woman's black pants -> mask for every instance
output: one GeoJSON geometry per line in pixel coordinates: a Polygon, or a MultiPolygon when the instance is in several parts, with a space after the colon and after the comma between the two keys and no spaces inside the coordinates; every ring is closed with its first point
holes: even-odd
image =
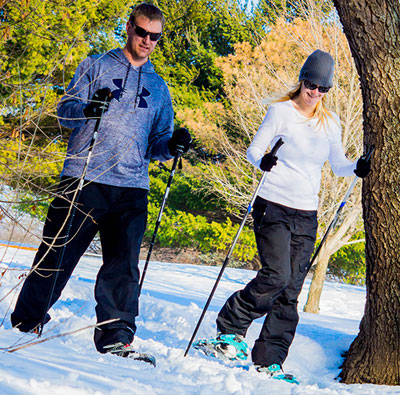
{"type": "Polygon", "coordinates": [[[256,277],[248,283],[244,289],[235,293],[226,301],[217,318],[217,328],[221,333],[245,335],[252,321],[266,315],[260,334],[252,350],[252,359],[254,364],[268,366],[272,364],[282,364],[286,358],[295,333],[299,318],[297,310],[298,298],[308,271],[316,237],[317,225],[317,212],[294,209],[257,197],[253,207],[254,227],[257,245],[262,267],[257,273],[256,277]]]}

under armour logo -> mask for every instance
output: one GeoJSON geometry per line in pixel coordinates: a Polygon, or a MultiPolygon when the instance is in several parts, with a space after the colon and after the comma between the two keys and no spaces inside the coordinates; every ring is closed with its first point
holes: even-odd
{"type": "Polygon", "coordinates": [[[119,89],[112,91],[112,95],[118,102],[120,98],[121,95],[122,97],[123,87],[123,79],[113,79],[113,84],[119,89]]]}
{"type": "Polygon", "coordinates": [[[140,100],[139,101],[138,108],[148,108],[148,105],[145,99],[143,98],[150,96],[151,93],[144,87],[142,87],[142,91],[141,92],[138,96],[140,100]]]}

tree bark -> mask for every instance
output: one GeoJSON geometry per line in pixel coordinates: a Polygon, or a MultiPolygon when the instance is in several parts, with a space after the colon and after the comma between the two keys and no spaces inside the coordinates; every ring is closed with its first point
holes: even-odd
{"type": "Polygon", "coordinates": [[[359,334],[351,345],[340,376],[344,383],[368,383],[394,385],[400,385],[400,245],[399,241],[400,227],[400,175],[399,168],[400,146],[400,34],[400,2],[396,0],[334,0],[359,73],[364,104],[364,144],[369,145],[374,144],[376,148],[372,161],[372,171],[363,184],[363,214],[365,223],[366,243],[366,284],[367,296],[364,316],[361,322],[359,334]]]}
{"type": "Polygon", "coordinates": [[[309,290],[308,294],[307,301],[304,307],[304,312],[318,314],[320,309],[319,307],[320,303],[320,300],[324,284],[329,261],[332,254],[326,247],[322,247],[315,268],[309,290]]]}

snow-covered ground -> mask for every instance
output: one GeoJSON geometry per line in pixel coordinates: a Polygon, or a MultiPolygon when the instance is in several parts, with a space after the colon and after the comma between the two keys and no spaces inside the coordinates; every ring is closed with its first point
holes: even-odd
{"type": "MultiPolygon", "coordinates": [[[[357,333],[365,302],[365,288],[334,283],[326,283],[322,297],[320,315],[301,313],[297,334],[284,367],[286,371],[294,374],[301,381],[299,385],[267,379],[252,369],[250,364],[226,363],[203,355],[192,349],[186,359],[183,355],[220,268],[169,263],[150,262],[140,302],[140,315],[137,320],[138,329],[134,343],[139,351],[152,353],[158,359],[156,368],[142,362],[97,353],[92,342],[92,329],[83,330],[73,335],[60,337],[10,353],[5,350],[15,345],[38,340],[35,335],[22,334],[10,327],[9,316],[17,295],[18,276],[30,267],[34,252],[0,247],[0,394],[73,394],[245,394],[339,394],[400,394],[400,386],[344,385],[336,380],[341,362],[341,353],[347,349],[357,333]]],[[[46,326],[41,339],[82,328],[95,323],[93,290],[96,274],[101,264],[101,258],[84,256],[61,298],[51,311],[52,321],[46,326]]],[[[256,273],[251,271],[227,268],[197,336],[208,337],[215,335],[215,318],[221,306],[229,295],[246,284],[256,273]]],[[[261,327],[262,320],[258,320],[250,327],[246,340],[251,347],[261,327]]],[[[307,280],[300,298],[300,312],[305,302],[309,285],[307,280]]]]}

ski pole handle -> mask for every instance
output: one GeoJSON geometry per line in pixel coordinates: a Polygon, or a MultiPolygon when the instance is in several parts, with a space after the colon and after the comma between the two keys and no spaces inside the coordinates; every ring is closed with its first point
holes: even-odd
{"type": "Polygon", "coordinates": [[[94,133],[98,133],[97,132],[99,129],[102,119],[103,116],[105,112],[105,107],[107,107],[107,104],[111,102],[112,98],[113,97],[111,92],[110,91],[103,103],[105,104],[102,106],[102,110],[100,115],[101,116],[96,119],[95,129],[94,127],[94,133]]]}
{"type": "MultiPolygon", "coordinates": [[[[247,211],[247,215],[250,213],[255,200],[257,198],[259,191],[261,188],[265,178],[268,172],[264,172],[261,179],[260,180],[256,189],[248,206],[247,211]]],[[[279,139],[272,148],[271,153],[274,157],[275,156],[278,150],[284,143],[283,139],[279,137],[279,139]]]]}
{"type": "Polygon", "coordinates": [[[278,150],[284,143],[283,139],[281,138],[280,137],[273,147],[271,151],[272,156],[275,156],[278,150]]]}

